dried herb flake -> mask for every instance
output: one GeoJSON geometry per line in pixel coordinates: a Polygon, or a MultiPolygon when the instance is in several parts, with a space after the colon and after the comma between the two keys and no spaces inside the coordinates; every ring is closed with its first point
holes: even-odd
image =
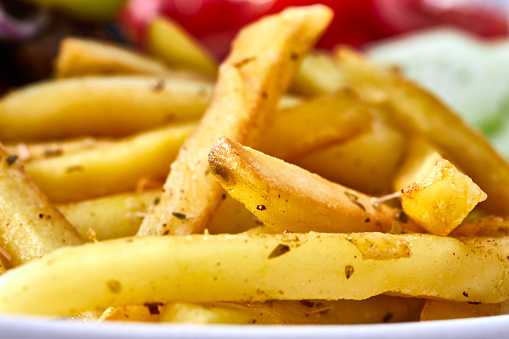
{"type": "Polygon", "coordinates": [[[172,215],[181,220],[189,220],[185,214],[177,212],[172,212],[172,215]]]}
{"type": "Polygon", "coordinates": [[[354,271],[354,267],[351,265],[347,265],[345,268],[345,273],[346,279],[348,279],[353,275],[354,271]]]}
{"type": "Polygon", "coordinates": [[[270,254],[269,253],[268,259],[273,259],[280,256],[285,254],[290,251],[290,247],[288,245],[282,244],[278,244],[270,254]]]}
{"type": "Polygon", "coordinates": [[[6,160],[7,165],[10,166],[15,163],[18,158],[18,156],[16,155],[11,155],[7,157],[6,160]]]}

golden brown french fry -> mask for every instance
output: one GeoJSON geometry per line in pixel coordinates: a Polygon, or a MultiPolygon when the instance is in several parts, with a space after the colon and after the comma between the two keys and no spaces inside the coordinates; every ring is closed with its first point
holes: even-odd
{"type": "Polygon", "coordinates": [[[458,302],[438,300],[426,300],[420,318],[421,321],[439,320],[453,319],[470,318],[499,315],[509,314],[509,302],[505,301],[501,303],[495,303],[491,304],[485,303],[476,303],[458,302]]]}
{"type": "Polygon", "coordinates": [[[257,217],[266,225],[277,231],[306,232],[312,231],[327,232],[390,231],[395,222],[399,222],[404,229],[420,230],[412,221],[400,213],[401,211],[384,204],[374,205],[368,196],[327,180],[296,166],[241,145],[223,137],[215,144],[209,155],[209,164],[213,175],[232,197],[240,201],[257,217]]]}
{"type": "Polygon", "coordinates": [[[430,233],[443,236],[447,235],[460,224],[479,202],[486,200],[487,196],[469,177],[462,173],[453,165],[445,159],[439,159],[427,174],[420,180],[402,190],[401,199],[402,208],[409,217],[430,233]]]}
{"type": "Polygon", "coordinates": [[[257,148],[266,153],[282,159],[289,160],[301,157],[334,144],[346,141],[370,129],[373,118],[369,107],[362,102],[354,92],[347,90],[343,90],[330,95],[320,96],[298,105],[280,111],[275,115],[274,119],[257,148]]]}
{"type": "Polygon", "coordinates": [[[423,135],[440,149],[442,154],[476,182],[489,197],[485,202],[481,204],[483,208],[494,213],[506,215],[509,211],[509,164],[480,133],[469,126],[457,115],[431,94],[392,71],[376,67],[358,54],[344,47],[337,55],[347,80],[369,99],[380,102],[384,101],[390,105],[393,121],[399,123],[402,129],[412,133],[419,133],[423,135]]]}
{"type": "Polygon", "coordinates": [[[328,300],[349,299],[360,300],[387,292],[405,295],[469,302],[496,303],[509,299],[509,280],[505,279],[508,268],[509,238],[453,238],[419,234],[395,235],[376,233],[346,234],[295,234],[226,235],[154,236],[127,238],[59,249],[43,257],[9,271],[0,276],[0,313],[21,314],[64,315],[92,309],[124,305],[176,301],[207,303],[219,300],[245,302],[283,300],[323,299],[328,300]]]}
{"type": "Polygon", "coordinates": [[[405,139],[401,132],[381,119],[379,116],[375,116],[371,130],[349,141],[336,145],[294,161],[298,165],[325,178],[370,195],[385,195],[393,192],[391,185],[392,178],[398,166],[404,150],[405,139]]]}
{"type": "Polygon", "coordinates": [[[147,35],[148,45],[151,53],[177,69],[189,69],[198,71],[211,76],[215,76],[217,72],[218,66],[212,55],[195,39],[174,21],[166,17],[158,17],[150,22],[147,35]]]}
{"type": "Polygon", "coordinates": [[[277,15],[267,17],[245,28],[234,41],[231,54],[221,66],[212,104],[202,119],[194,134],[187,139],[172,168],[165,185],[161,201],[144,220],[140,228],[139,235],[160,234],[185,234],[202,232],[220,203],[223,189],[208,172],[207,156],[210,149],[218,138],[224,135],[247,144],[255,143],[271,119],[277,103],[285,90],[303,56],[310,48],[332,17],[331,10],[324,6],[314,6],[288,9],[277,15]],[[271,34],[272,39],[260,39],[258,37],[271,34]]]}
{"type": "Polygon", "coordinates": [[[415,321],[419,319],[420,312],[424,304],[424,300],[415,298],[408,298],[379,295],[363,300],[335,300],[331,301],[321,300],[279,301],[273,301],[271,304],[273,311],[280,317],[286,320],[291,324],[359,324],[382,323],[389,323],[415,321]]]}
{"type": "Polygon", "coordinates": [[[175,158],[186,137],[193,131],[196,125],[194,122],[184,124],[172,124],[165,127],[140,133],[136,135],[97,148],[57,157],[37,160],[26,164],[26,171],[43,192],[47,194],[51,201],[58,203],[83,200],[110,194],[133,191],[139,179],[144,178],[158,179],[163,180],[167,174],[171,163],[175,158]]]}
{"type": "Polygon", "coordinates": [[[0,141],[17,141],[50,140],[88,135],[107,136],[122,136],[174,122],[195,120],[202,115],[209,103],[213,86],[210,82],[178,78],[144,77],[93,77],[65,79],[31,85],[11,93],[0,100],[0,141]],[[36,102],[38,109],[33,109],[36,102]],[[40,126],[51,126],[45,129],[40,126]]]}
{"type": "Polygon", "coordinates": [[[138,74],[169,76],[175,73],[161,62],[157,60],[137,53],[109,43],[77,38],[73,38],[69,37],[62,40],[60,45],[60,49],[55,62],[55,75],[59,78],[83,76],[88,75],[138,74]]]}
{"type": "Polygon", "coordinates": [[[0,255],[0,275],[6,272],[8,268],[7,262],[7,258],[4,256],[9,256],[9,254],[4,250],[2,250],[3,254],[0,255]]]}
{"type": "Polygon", "coordinates": [[[455,237],[473,236],[486,237],[503,237],[509,235],[509,221],[506,217],[502,217],[490,215],[488,215],[461,225],[455,229],[451,232],[450,236],[455,237]]]}
{"type": "Polygon", "coordinates": [[[111,144],[112,139],[100,139],[89,137],[73,139],[68,139],[64,141],[54,141],[35,143],[17,143],[5,145],[6,150],[11,154],[19,156],[21,160],[25,163],[36,160],[60,156],[66,154],[76,153],[76,152],[111,144]]]}
{"type": "Polygon", "coordinates": [[[291,92],[305,96],[309,96],[333,93],[340,90],[345,84],[344,76],[337,62],[331,54],[327,52],[315,50],[309,53],[303,60],[294,79],[290,88],[291,92]]]}
{"type": "Polygon", "coordinates": [[[24,170],[21,161],[15,156],[9,155],[1,145],[0,148],[0,217],[1,221],[0,234],[0,246],[2,250],[2,254],[7,259],[9,266],[17,266],[42,256],[60,247],[82,244],[82,240],[74,228],[50,202],[47,198],[30,179],[24,170]]]}
{"type": "Polygon", "coordinates": [[[138,193],[127,193],[108,196],[95,199],[57,205],[58,209],[65,217],[76,229],[84,240],[104,240],[132,236],[136,234],[143,219],[149,207],[153,204],[158,203],[161,192],[157,190],[138,193]]]}
{"type": "Polygon", "coordinates": [[[478,203],[486,199],[486,194],[467,176],[461,172],[452,164],[441,156],[435,147],[424,138],[420,137],[414,137],[409,140],[407,147],[407,154],[400,168],[396,173],[392,183],[396,191],[401,191],[401,199],[402,207],[405,213],[430,233],[445,236],[461,224],[478,203]]]}
{"type": "Polygon", "coordinates": [[[281,324],[292,325],[315,324],[362,324],[413,321],[418,321],[421,309],[424,303],[424,299],[394,297],[388,296],[377,296],[363,300],[340,300],[336,301],[316,300],[286,301],[273,301],[262,303],[252,303],[246,304],[232,303],[196,304],[177,302],[166,305],[161,317],[161,322],[205,324],[281,324]]]}
{"type": "Polygon", "coordinates": [[[162,309],[164,309],[163,305],[159,303],[148,303],[144,305],[127,305],[116,307],[107,308],[98,320],[99,321],[107,321],[142,322],[150,322],[152,323],[160,321],[162,309]]]}

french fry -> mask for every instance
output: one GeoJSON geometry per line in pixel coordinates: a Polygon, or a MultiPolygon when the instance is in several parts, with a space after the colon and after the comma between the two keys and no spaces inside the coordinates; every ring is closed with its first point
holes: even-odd
{"type": "Polygon", "coordinates": [[[432,144],[424,138],[418,136],[416,137],[408,138],[406,153],[402,162],[399,167],[395,172],[392,186],[394,191],[399,191],[415,183],[423,180],[433,169],[438,161],[444,160],[443,158],[432,144]]]}
{"type": "Polygon", "coordinates": [[[216,140],[224,135],[247,144],[255,143],[269,122],[279,100],[291,79],[300,60],[325,28],[332,15],[330,9],[320,5],[288,9],[279,14],[265,18],[243,29],[233,44],[231,53],[219,70],[219,79],[216,85],[213,102],[202,119],[194,134],[187,139],[172,168],[165,185],[161,201],[144,220],[140,228],[139,235],[160,234],[185,234],[202,232],[220,203],[223,190],[209,173],[207,155],[216,140]],[[257,37],[270,34],[274,39],[259,39],[257,37]]]}
{"type": "Polygon", "coordinates": [[[339,91],[345,84],[344,76],[336,60],[329,53],[325,52],[313,51],[304,58],[292,83],[290,91],[294,93],[306,96],[320,95],[333,93],[339,91]]]}
{"type": "Polygon", "coordinates": [[[393,184],[396,191],[401,191],[401,204],[405,213],[430,233],[445,236],[461,224],[478,203],[486,200],[486,195],[472,180],[439,154],[435,147],[422,137],[415,137],[409,140],[406,158],[394,177],[393,184]]]}
{"type": "Polygon", "coordinates": [[[93,311],[85,311],[80,313],[74,314],[69,317],[69,319],[78,321],[82,323],[94,323],[98,322],[103,313],[103,311],[99,310],[95,310],[93,311]]]}
{"type": "Polygon", "coordinates": [[[100,317],[97,321],[113,321],[146,322],[155,323],[160,321],[161,317],[161,313],[162,309],[164,309],[163,305],[156,303],[150,303],[143,305],[127,305],[119,307],[111,307],[107,309],[100,317]]]}
{"type": "Polygon", "coordinates": [[[0,244],[1,252],[10,267],[14,267],[40,257],[60,247],[77,245],[84,243],[77,232],[30,179],[24,170],[21,161],[15,156],[10,155],[0,145],[0,218],[2,222],[0,229],[0,244]]]}
{"type": "Polygon", "coordinates": [[[380,102],[386,102],[392,108],[391,113],[394,122],[398,122],[402,129],[411,134],[416,133],[422,134],[442,151],[443,155],[475,181],[489,197],[485,202],[481,204],[482,208],[494,213],[505,215],[509,212],[509,164],[480,133],[469,126],[438,99],[423,89],[403,78],[395,72],[376,67],[361,56],[350,50],[343,48],[338,52],[338,59],[345,74],[347,81],[357,88],[368,99],[380,102]]]}
{"type": "Polygon", "coordinates": [[[111,139],[100,139],[89,137],[84,138],[72,139],[68,139],[64,141],[54,141],[35,143],[18,143],[5,145],[6,150],[13,155],[17,155],[25,163],[36,160],[60,156],[66,154],[70,154],[89,149],[91,149],[111,144],[111,139]]]}
{"type": "Polygon", "coordinates": [[[328,301],[324,300],[272,301],[261,303],[240,304],[234,303],[196,304],[177,302],[166,305],[161,317],[161,322],[205,324],[284,324],[288,325],[319,324],[323,325],[342,324],[362,324],[410,321],[417,321],[424,302],[422,299],[384,296],[378,296],[359,301],[348,300],[328,301]]]}
{"type": "Polygon", "coordinates": [[[506,217],[502,217],[490,215],[488,215],[461,225],[455,229],[451,232],[450,236],[455,237],[475,236],[482,237],[503,237],[509,235],[509,221],[506,217]]]}
{"type": "Polygon", "coordinates": [[[375,115],[371,130],[350,140],[295,160],[294,163],[327,179],[367,194],[376,196],[389,194],[393,192],[391,185],[393,176],[399,165],[404,150],[405,140],[404,135],[398,130],[382,119],[379,115],[375,115]]]}
{"type": "Polygon", "coordinates": [[[285,324],[284,320],[280,318],[265,304],[251,304],[245,305],[229,303],[208,304],[206,305],[178,302],[167,304],[161,317],[161,323],[168,323],[205,324],[221,324],[252,325],[256,324],[263,325],[280,325],[285,324]]]}
{"type": "Polygon", "coordinates": [[[217,63],[209,52],[195,39],[175,22],[169,18],[157,17],[150,24],[148,28],[147,39],[151,54],[163,60],[170,65],[176,68],[181,68],[193,70],[212,76],[216,75],[218,67],[217,63]]]}
{"type": "Polygon", "coordinates": [[[43,159],[27,163],[26,170],[32,179],[53,202],[60,203],[83,200],[110,194],[133,191],[139,179],[145,177],[164,180],[168,172],[170,164],[175,158],[184,140],[195,128],[196,123],[187,123],[185,124],[175,124],[141,133],[98,148],[52,158],[43,159]]]}
{"type": "Polygon", "coordinates": [[[427,300],[422,310],[420,319],[421,321],[440,320],[453,319],[470,318],[508,314],[509,314],[509,302],[505,301],[501,303],[488,304],[478,303],[457,302],[440,300],[427,300]]]}
{"type": "Polygon", "coordinates": [[[241,233],[252,234],[275,234],[274,230],[273,230],[269,227],[263,225],[259,225],[252,228],[250,228],[243,232],[241,233]]]}
{"type": "Polygon", "coordinates": [[[127,238],[58,249],[42,258],[8,271],[0,277],[0,314],[67,315],[86,310],[133,304],[160,303],[175,301],[206,303],[218,301],[253,302],[276,299],[285,300],[321,299],[330,300],[347,299],[360,300],[387,292],[403,295],[445,299],[466,302],[498,303],[509,299],[509,281],[505,278],[509,265],[508,254],[509,238],[467,238],[457,239],[420,234],[410,235],[394,235],[378,233],[344,234],[292,234],[230,235],[152,236],[127,238]]]}
{"type": "Polygon", "coordinates": [[[4,253],[1,255],[0,256],[0,275],[6,272],[8,268],[7,261],[6,255],[7,257],[11,255],[4,250],[2,251],[6,253],[4,253]]]}
{"type": "Polygon", "coordinates": [[[95,240],[100,241],[110,239],[132,236],[136,234],[143,219],[149,207],[153,204],[158,203],[160,195],[160,190],[137,193],[125,193],[88,200],[58,205],[56,207],[74,227],[79,233],[82,239],[90,241],[95,240]]]}
{"type": "Polygon", "coordinates": [[[118,74],[122,75],[133,74],[137,74],[167,76],[171,76],[175,73],[163,63],[159,61],[112,44],[91,40],[76,38],[65,38],[61,43],[59,52],[55,62],[55,76],[60,78],[95,75],[111,75],[118,74]]]}
{"type": "Polygon", "coordinates": [[[360,324],[383,323],[390,323],[412,321],[418,320],[424,301],[416,298],[408,298],[379,295],[363,300],[335,300],[331,301],[321,300],[277,301],[273,301],[271,304],[273,311],[280,317],[284,319],[288,319],[288,323],[293,324],[360,324]]]}
{"type": "Polygon", "coordinates": [[[243,232],[258,226],[262,224],[243,204],[236,200],[226,193],[222,196],[223,201],[207,226],[208,233],[215,234],[230,233],[234,234],[243,232]]]}
{"type": "Polygon", "coordinates": [[[460,224],[478,203],[486,200],[487,196],[469,177],[458,171],[454,165],[444,159],[437,161],[435,165],[422,179],[402,190],[401,199],[402,208],[409,217],[430,233],[443,236],[447,235],[460,224]]]}
{"type": "Polygon", "coordinates": [[[213,87],[210,82],[177,78],[145,77],[120,77],[97,77],[73,78],[35,84],[13,92],[0,100],[0,139],[4,142],[47,140],[78,137],[86,135],[105,136],[122,136],[174,122],[196,120],[202,115],[209,103],[213,87]],[[41,126],[51,126],[51,128],[41,128],[41,126]],[[36,102],[38,109],[33,109],[36,102]]]}
{"type": "Polygon", "coordinates": [[[301,104],[278,112],[257,148],[266,153],[279,158],[289,160],[301,157],[334,144],[346,141],[370,129],[373,118],[369,107],[359,100],[355,93],[347,90],[343,90],[330,95],[317,97],[301,104]]]}
{"type": "Polygon", "coordinates": [[[257,151],[250,149],[223,137],[218,141],[209,154],[209,164],[213,175],[226,190],[266,225],[279,232],[306,232],[310,231],[329,232],[390,231],[394,223],[399,222],[405,229],[420,230],[417,226],[405,218],[401,218],[398,210],[383,204],[375,207],[370,197],[324,179],[303,169],[257,151]]]}

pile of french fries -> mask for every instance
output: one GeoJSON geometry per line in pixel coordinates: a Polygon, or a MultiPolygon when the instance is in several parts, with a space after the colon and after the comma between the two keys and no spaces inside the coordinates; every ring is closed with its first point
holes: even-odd
{"type": "Polygon", "coordinates": [[[69,38],[62,43],[53,79],[15,90],[0,99],[1,174],[0,179],[0,254],[2,274],[0,278],[0,314],[41,315],[95,321],[131,321],[218,324],[356,324],[463,318],[509,313],[509,222],[509,165],[486,140],[434,96],[407,80],[395,70],[377,67],[357,52],[343,47],[332,53],[313,51],[313,45],[332,18],[331,10],[321,5],[288,9],[243,28],[232,45],[230,55],[219,66],[184,32],[170,21],[158,20],[150,30],[156,58],[97,41],[69,38]]]}

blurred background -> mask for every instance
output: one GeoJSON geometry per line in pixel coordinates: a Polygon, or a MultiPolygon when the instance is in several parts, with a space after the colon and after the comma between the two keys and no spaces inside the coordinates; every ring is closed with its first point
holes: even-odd
{"type": "Polygon", "coordinates": [[[509,0],[229,0],[0,0],[0,94],[12,88],[51,77],[53,69],[52,62],[63,37],[71,35],[112,41],[148,52],[147,28],[155,17],[171,18],[203,44],[219,62],[228,52],[230,42],[241,27],[267,14],[277,12],[288,6],[300,6],[320,2],[334,9],[335,19],[318,44],[318,48],[332,50],[339,44],[346,44],[362,50],[377,62],[397,67],[408,76],[434,92],[492,139],[496,146],[509,158],[509,81],[509,0]]]}

